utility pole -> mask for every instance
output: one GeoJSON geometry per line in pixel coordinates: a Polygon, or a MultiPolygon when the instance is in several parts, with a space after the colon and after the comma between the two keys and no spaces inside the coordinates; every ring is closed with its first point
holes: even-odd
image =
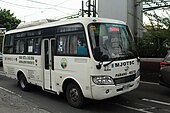
{"type": "Polygon", "coordinates": [[[82,17],[84,17],[84,1],[82,1],[82,17]]]}
{"type": "Polygon", "coordinates": [[[96,12],[96,0],[93,0],[93,4],[91,3],[91,0],[89,0],[86,3],[87,10],[84,9],[84,1],[82,1],[82,17],[84,17],[84,13],[86,13],[88,17],[91,17],[91,15],[92,15],[93,17],[96,17],[97,12],[96,12]],[[92,14],[91,14],[92,13],[92,14]]]}
{"type": "Polygon", "coordinates": [[[93,17],[96,17],[96,0],[93,0],[93,17]]]}
{"type": "Polygon", "coordinates": [[[91,0],[88,0],[88,17],[90,17],[91,13],[91,0]]]}

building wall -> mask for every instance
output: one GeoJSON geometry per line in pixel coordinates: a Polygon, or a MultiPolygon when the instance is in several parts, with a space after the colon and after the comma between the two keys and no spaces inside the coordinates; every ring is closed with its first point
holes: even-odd
{"type": "Polygon", "coordinates": [[[141,1],[139,0],[98,0],[98,13],[99,17],[102,17],[116,19],[121,20],[127,23],[128,26],[130,27],[133,34],[136,38],[138,37],[142,37],[143,31],[142,22],[143,24],[142,9],[142,4],[137,4],[138,1],[141,1]]]}
{"type": "Polygon", "coordinates": [[[127,22],[127,1],[125,0],[98,0],[98,9],[99,17],[102,17],[116,19],[121,20],[127,22]]]}

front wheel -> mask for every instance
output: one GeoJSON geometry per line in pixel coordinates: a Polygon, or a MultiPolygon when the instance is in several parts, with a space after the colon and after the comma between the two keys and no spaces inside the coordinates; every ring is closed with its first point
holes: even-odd
{"type": "Polygon", "coordinates": [[[78,108],[83,107],[85,100],[85,99],[79,86],[75,83],[71,83],[67,86],[66,91],[66,98],[68,102],[71,106],[76,107],[78,108]]]}
{"type": "Polygon", "coordinates": [[[29,89],[29,84],[26,79],[24,75],[22,73],[19,77],[19,83],[18,81],[20,88],[24,91],[28,91],[29,89]]]}

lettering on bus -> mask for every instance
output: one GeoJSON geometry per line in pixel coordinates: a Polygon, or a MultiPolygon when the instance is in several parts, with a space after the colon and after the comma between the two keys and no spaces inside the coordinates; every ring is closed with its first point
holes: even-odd
{"type": "Polygon", "coordinates": [[[5,60],[8,61],[17,61],[17,58],[5,57],[5,60]]]}
{"type": "Polygon", "coordinates": [[[104,69],[104,71],[111,71],[110,67],[109,66],[105,66],[104,69]]]}
{"type": "Polygon", "coordinates": [[[34,56],[19,56],[19,59],[30,60],[34,60],[34,56]]]}
{"type": "Polygon", "coordinates": [[[123,67],[131,65],[134,65],[134,61],[128,61],[124,62],[116,63],[112,64],[112,68],[119,67],[123,67]]]}
{"type": "Polygon", "coordinates": [[[24,64],[29,64],[34,65],[34,56],[19,56],[19,63],[24,64]]]}
{"type": "Polygon", "coordinates": [[[123,73],[119,73],[115,75],[115,77],[126,76],[127,74],[127,72],[123,73]]]}
{"type": "Polygon", "coordinates": [[[123,76],[136,74],[136,70],[132,70],[132,71],[121,73],[119,73],[115,74],[115,77],[122,77],[123,76]]]}

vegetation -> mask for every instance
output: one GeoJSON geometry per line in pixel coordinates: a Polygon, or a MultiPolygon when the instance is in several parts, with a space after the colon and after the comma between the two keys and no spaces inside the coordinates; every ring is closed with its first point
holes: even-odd
{"type": "Polygon", "coordinates": [[[141,57],[163,57],[167,54],[167,50],[170,49],[170,16],[169,12],[170,6],[170,2],[166,0],[143,0],[144,6],[148,8],[144,8],[143,12],[145,16],[146,16],[149,18],[150,24],[145,26],[146,32],[144,32],[143,38],[140,39],[138,43],[138,48],[140,56],[141,57]],[[161,10],[163,13],[161,16],[156,13],[158,11],[156,11],[157,9],[161,10]]]}
{"type": "MultiPolygon", "coordinates": [[[[144,15],[148,17],[150,22],[149,26],[145,26],[146,32],[144,32],[143,38],[139,39],[138,44],[138,49],[140,57],[164,57],[166,54],[168,49],[170,49],[170,13],[169,15],[170,9],[170,1],[168,0],[137,0],[139,4],[140,3],[142,2],[144,6],[143,13],[144,15]],[[158,15],[156,9],[162,10],[163,14],[162,15],[158,15]]],[[[13,13],[10,12],[10,10],[2,9],[0,9],[0,27],[3,27],[7,29],[7,31],[13,29],[15,29],[21,21],[15,17],[13,13]]],[[[2,38],[0,38],[0,45],[1,47],[2,39],[2,38]]]]}
{"type": "MultiPolygon", "coordinates": [[[[9,11],[11,10],[1,9],[0,10],[0,28],[3,27],[1,28],[6,28],[7,31],[13,29],[15,29],[21,21],[22,20],[17,19],[14,15],[14,14],[9,11]]],[[[1,35],[0,38],[0,47],[1,49],[2,48],[2,41],[3,39],[1,35]]],[[[2,50],[0,49],[0,51],[2,50]]]]}
{"type": "Polygon", "coordinates": [[[148,30],[145,34],[144,32],[144,36],[143,38],[139,40],[138,47],[139,53],[141,58],[142,57],[165,57],[166,53],[167,55],[167,50],[170,49],[170,29],[159,29],[157,30],[152,29],[148,30]]]}
{"type": "Polygon", "coordinates": [[[1,27],[6,28],[7,31],[13,29],[15,29],[21,21],[22,20],[17,19],[14,15],[14,14],[9,11],[11,10],[1,9],[0,10],[0,23],[1,27]]]}

